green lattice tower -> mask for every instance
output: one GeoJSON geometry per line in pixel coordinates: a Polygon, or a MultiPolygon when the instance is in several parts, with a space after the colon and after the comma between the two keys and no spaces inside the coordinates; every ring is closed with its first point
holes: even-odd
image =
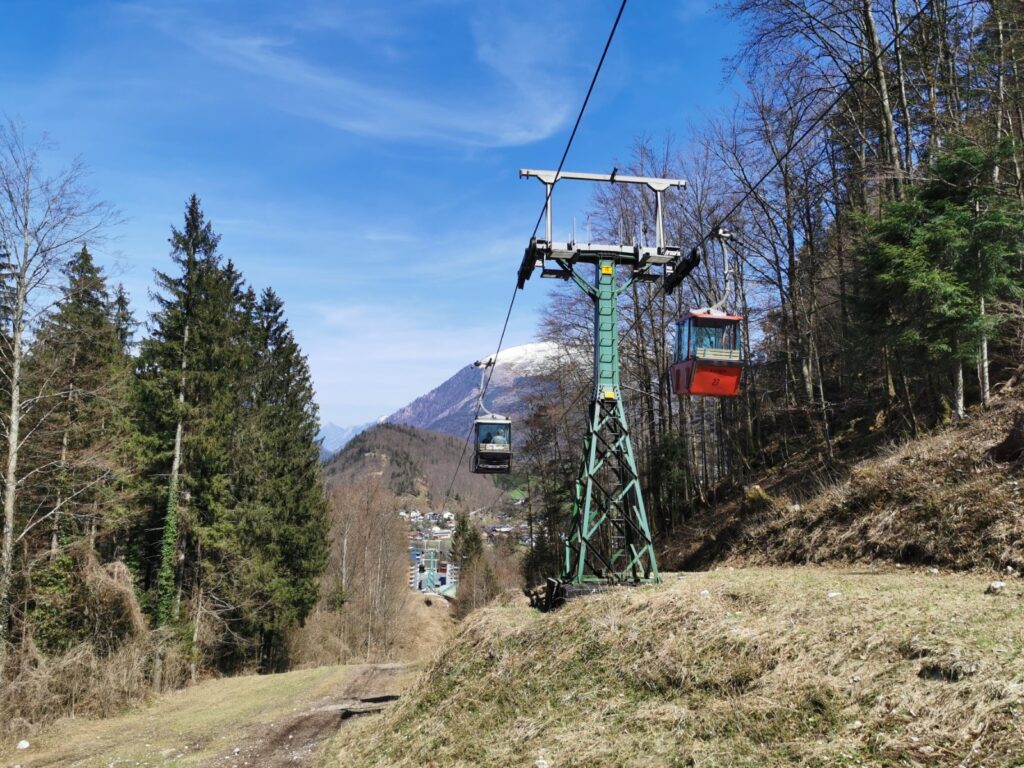
{"type": "Polygon", "coordinates": [[[590,421],[584,441],[579,473],[575,485],[570,531],[566,541],[563,580],[571,583],[660,581],[621,395],[619,376],[619,338],[617,303],[620,290],[615,266],[630,270],[630,281],[661,281],[667,292],[677,287],[700,261],[697,249],[684,256],[679,246],[666,243],[663,212],[665,194],[671,190],[684,190],[686,180],[625,175],[569,172],[520,169],[520,178],[536,178],[545,185],[545,239],[531,238],[518,271],[517,289],[521,289],[537,269],[543,277],[574,281],[595,303],[594,395],[590,407],[590,421]],[[654,243],[602,244],[576,242],[575,235],[567,242],[553,242],[552,195],[557,182],[571,180],[640,186],[654,193],[655,222],[654,243]],[[593,263],[597,274],[593,285],[580,277],[575,267],[593,263]]]}
{"type": "Polygon", "coordinates": [[[594,301],[594,392],[589,412],[590,420],[584,439],[579,473],[575,485],[569,534],[566,542],[564,580],[574,583],[660,581],[648,522],[621,395],[619,375],[618,279],[614,260],[602,258],[594,261],[596,276],[593,286],[573,274],[574,280],[594,301]]]}

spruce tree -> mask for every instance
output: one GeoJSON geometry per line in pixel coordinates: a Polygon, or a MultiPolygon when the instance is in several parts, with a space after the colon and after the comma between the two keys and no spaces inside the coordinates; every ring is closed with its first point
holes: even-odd
{"type": "Polygon", "coordinates": [[[149,339],[142,342],[139,361],[139,407],[151,483],[149,499],[162,526],[155,612],[159,624],[191,622],[193,673],[205,657],[227,671],[257,659],[266,670],[283,663],[284,631],[303,620],[318,598],[318,578],[326,562],[327,511],[315,440],[318,424],[308,366],[284,319],[282,303],[270,290],[258,298],[231,261],[222,262],[217,253],[218,239],[193,198],[186,211],[185,228],[172,234],[173,257],[180,275],[157,274],[161,289],[149,339]],[[192,610],[185,616],[179,608],[186,600],[192,610]]]}
{"type": "Polygon", "coordinates": [[[466,512],[460,512],[457,516],[455,528],[452,535],[451,556],[454,562],[458,564],[461,572],[467,570],[483,554],[483,543],[481,535],[476,526],[472,524],[466,512]]]}
{"type": "Polygon", "coordinates": [[[76,509],[92,504],[104,486],[115,483],[122,457],[114,457],[121,449],[128,423],[125,417],[128,369],[114,320],[115,310],[102,273],[84,245],[65,268],[66,280],[57,309],[44,323],[28,360],[30,375],[47,376],[56,400],[43,434],[50,437],[50,446],[42,436],[35,447],[38,451],[50,451],[56,474],[47,482],[55,511],[52,517],[51,553],[56,554],[64,521],[71,519],[96,521],[94,516],[76,513],[76,509]]]}
{"type": "Polygon", "coordinates": [[[175,612],[178,585],[179,523],[183,466],[182,455],[186,424],[196,401],[190,367],[191,359],[203,341],[197,337],[195,313],[203,300],[204,286],[211,272],[216,270],[219,237],[205,218],[198,197],[192,194],[186,206],[183,229],[171,228],[171,260],[180,269],[177,275],[156,271],[157,290],[153,295],[158,309],[151,319],[150,335],[141,346],[139,362],[139,414],[145,436],[144,449],[147,455],[148,475],[153,484],[149,490],[150,496],[163,513],[157,518],[162,530],[158,559],[159,565],[156,581],[156,618],[159,625],[167,623],[175,612]]]}
{"type": "Polygon", "coordinates": [[[318,417],[308,365],[284,318],[282,301],[268,288],[256,302],[252,295],[245,303],[253,309],[256,326],[256,355],[246,427],[238,432],[244,444],[238,446],[242,470],[237,485],[242,489],[240,526],[246,550],[252,554],[246,573],[254,580],[243,587],[248,593],[262,595],[264,608],[250,617],[251,626],[258,639],[260,663],[267,670],[281,666],[285,630],[302,622],[316,603],[319,593],[318,579],[326,564],[327,504],[320,472],[319,451],[316,444],[318,417]]]}
{"type": "Polygon", "coordinates": [[[113,301],[113,319],[119,341],[125,354],[129,354],[133,346],[134,332],[137,324],[131,311],[127,292],[122,284],[118,284],[113,301]]]}
{"type": "MultiPolygon", "coordinates": [[[[975,359],[980,338],[994,328],[994,319],[983,314],[981,307],[1020,292],[1012,279],[1015,258],[1024,230],[1024,220],[1018,202],[991,185],[992,170],[999,154],[958,139],[932,161],[929,178],[904,201],[884,204],[879,219],[862,218],[863,234],[858,246],[857,297],[857,337],[862,353],[883,354],[890,350],[897,368],[927,370],[938,367],[952,372],[956,400],[962,398],[962,365],[975,359]]],[[[906,408],[913,409],[907,394],[906,408]]]]}

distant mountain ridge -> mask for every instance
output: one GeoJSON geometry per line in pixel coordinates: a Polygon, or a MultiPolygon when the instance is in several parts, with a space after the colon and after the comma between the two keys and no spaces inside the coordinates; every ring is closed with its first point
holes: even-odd
{"type": "Polygon", "coordinates": [[[317,437],[321,450],[321,458],[325,460],[340,451],[355,437],[367,429],[379,423],[379,420],[350,427],[343,427],[331,422],[322,425],[317,437]]]}
{"type": "MultiPolygon", "coordinates": [[[[406,425],[447,434],[464,439],[467,435],[476,412],[481,376],[480,368],[469,364],[446,381],[384,419],[385,423],[406,425]]],[[[525,415],[525,395],[535,390],[538,385],[537,377],[551,367],[561,352],[559,346],[552,342],[536,342],[501,350],[492,374],[485,403],[489,411],[515,419],[525,415]]],[[[493,354],[483,359],[487,361],[495,359],[493,354]]]]}

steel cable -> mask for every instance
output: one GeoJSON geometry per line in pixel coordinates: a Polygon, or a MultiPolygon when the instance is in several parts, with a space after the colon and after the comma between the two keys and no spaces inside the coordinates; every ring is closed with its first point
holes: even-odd
{"type": "MultiPolygon", "coordinates": [[[[561,157],[555,177],[557,182],[558,175],[562,170],[583,118],[617,29],[628,1],[622,0],[581,106],[561,157]]],[[[473,432],[476,420],[479,416],[480,408],[489,386],[506,333],[518,290],[518,285],[513,291],[491,367],[482,388],[474,416],[474,422],[466,439],[458,462],[441,506],[442,511],[451,497],[451,493],[465,457],[473,432]]],[[[554,187],[553,183],[546,192],[545,201],[537,220],[531,239],[536,235],[554,187]]]]}

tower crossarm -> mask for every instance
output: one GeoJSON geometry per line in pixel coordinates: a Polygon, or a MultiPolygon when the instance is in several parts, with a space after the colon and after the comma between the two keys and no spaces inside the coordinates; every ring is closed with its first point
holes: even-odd
{"type": "Polygon", "coordinates": [[[650,271],[651,267],[662,267],[663,277],[668,278],[681,261],[681,251],[678,246],[667,244],[664,229],[664,194],[671,189],[686,189],[687,181],[683,179],[619,175],[616,168],[610,174],[524,169],[520,169],[520,178],[536,178],[545,185],[545,233],[543,238],[531,238],[518,273],[518,286],[521,290],[535,269],[540,269],[542,277],[568,279],[574,276],[573,266],[580,263],[595,264],[611,259],[618,265],[630,267],[638,278],[657,279],[650,271]],[[643,185],[655,193],[654,244],[578,242],[574,231],[571,241],[557,241],[553,240],[552,198],[555,185],[561,180],[572,180],[614,184],[643,185]]]}
{"type": "Polygon", "coordinates": [[[553,171],[526,169],[520,169],[520,178],[539,178],[543,183],[552,185],[563,179],[570,180],[592,181],[627,184],[639,184],[647,186],[654,191],[664,191],[672,187],[686,188],[688,181],[681,179],[669,179],[657,177],[645,177],[625,175],[618,175],[617,173],[605,174],[563,171],[558,173],[553,171]]]}

